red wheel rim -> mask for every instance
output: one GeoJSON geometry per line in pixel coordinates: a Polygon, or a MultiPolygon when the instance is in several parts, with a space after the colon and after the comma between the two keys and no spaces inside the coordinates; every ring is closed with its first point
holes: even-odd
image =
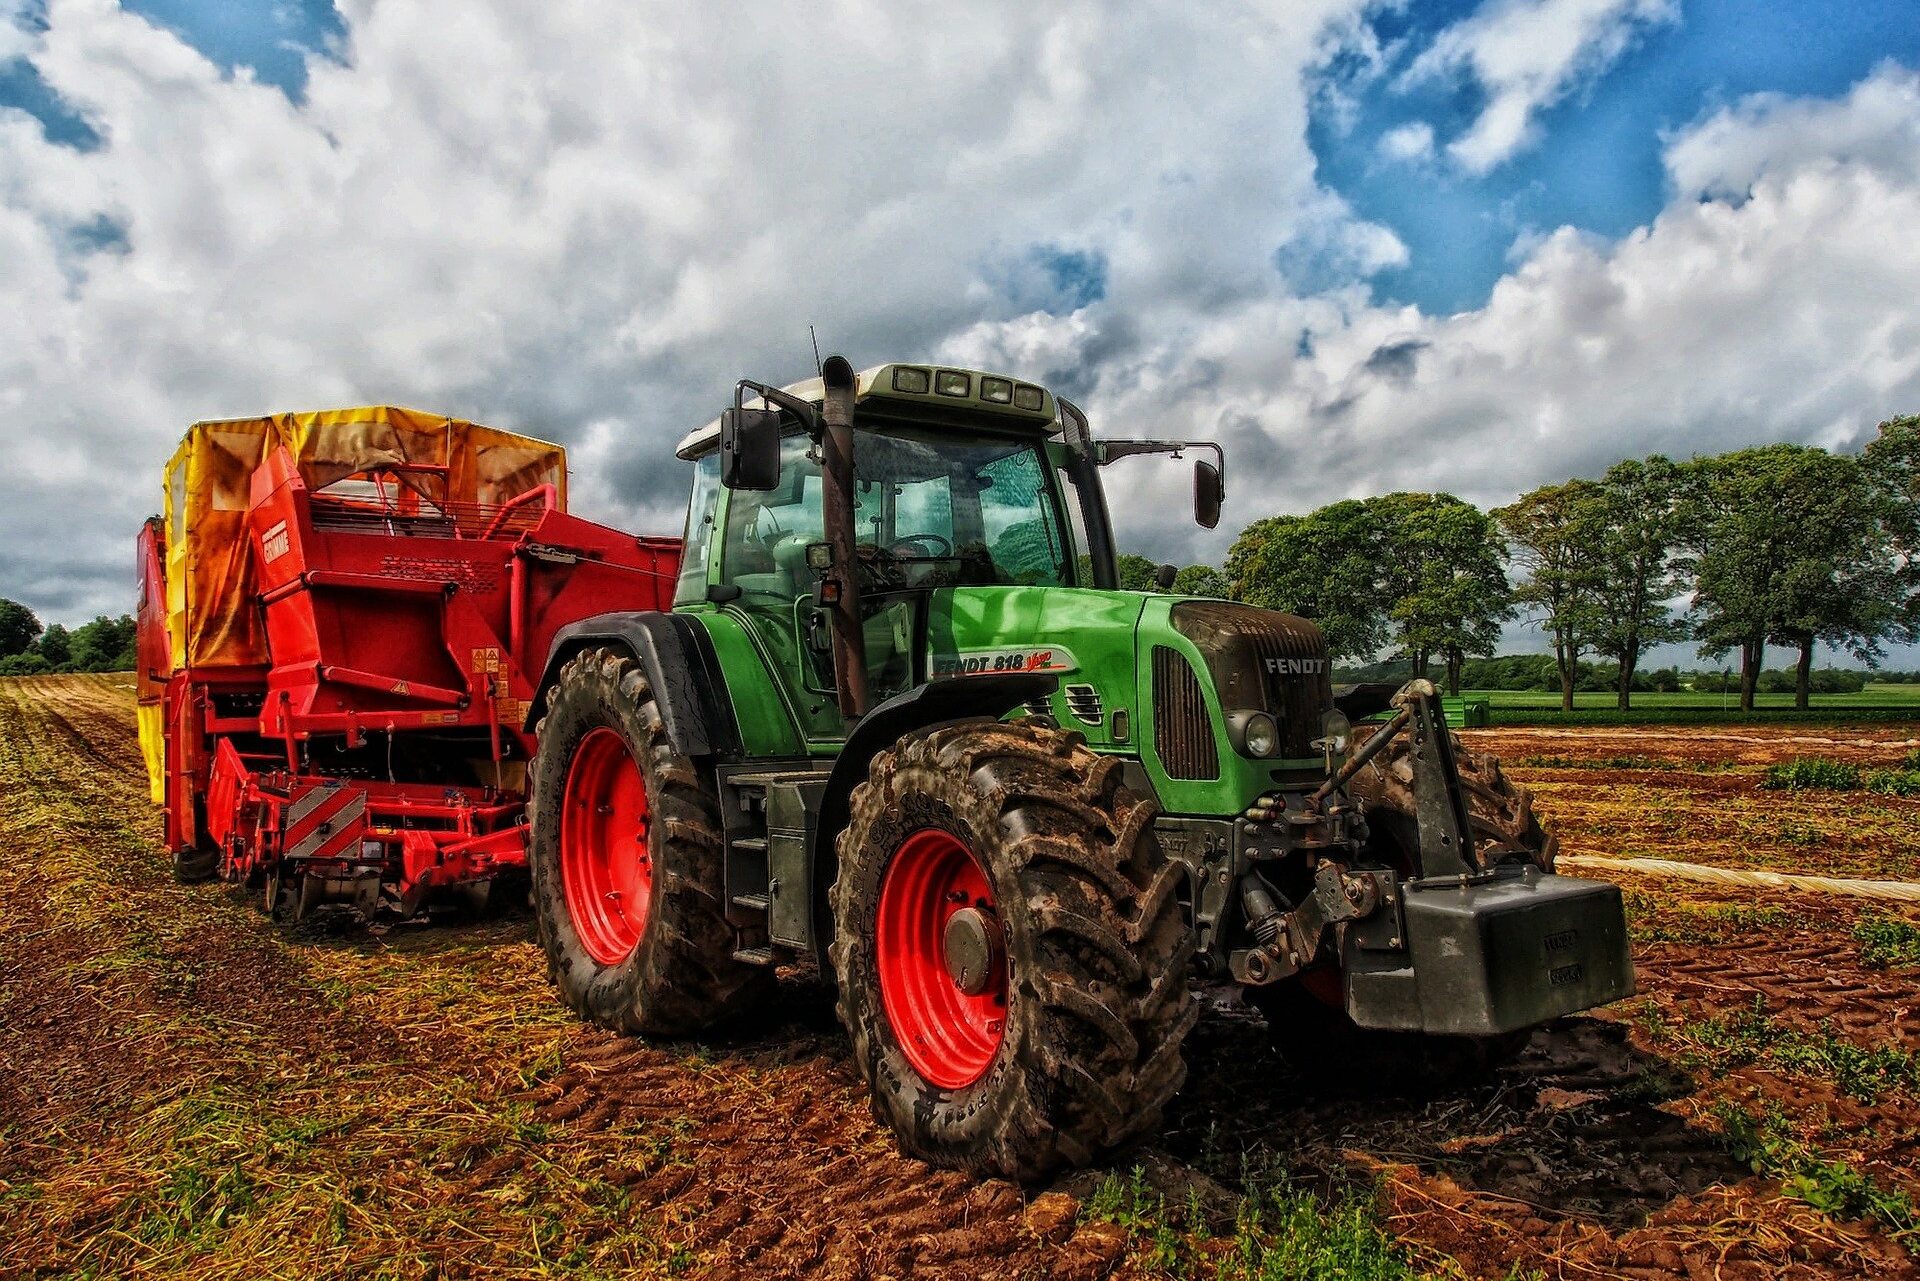
{"type": "Polygon", "coordinates": [[[611,728],[593,728],[580,742],[569,768],[563,797],[559,847],[562,884],[571,920],[586,952],[601,965],[615,965],[630,956],[644,932],[651,898],[652,874],[648,836],[648,802],[645,783],[622,737],[611,728]]]}
{"type": "Polygon", "coordinates": [[[962,840],[940,829],[922,829],[906,837],[885,869],[881,887],[875,936],[880,992],[885,1013],[909,1064],[931,1085],[949,1090],[973,1084],[986,1074],[1004,1039],[1008,984],[992,890],[981,867],[962,840]],[[983,925],[992,948],[984,977],[971,982],[977,991],[968,991],[952,967],[948,939],[954,916],[970,911],[970,922],[983,925]]]}

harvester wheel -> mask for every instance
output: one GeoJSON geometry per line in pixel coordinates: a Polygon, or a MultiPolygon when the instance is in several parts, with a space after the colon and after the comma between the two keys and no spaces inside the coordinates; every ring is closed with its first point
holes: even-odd
{"type": "Polygon", "coordinates": [[[1179,897],[1185,874],[1165,857],[1151,829],[1156,806],[1121,786],[1119,761],[1090,753],[1080,736],[1030,722],[1003,723],[981,719],[940,726],[908,736],[872,761],[867,780],[853,791],[833,895],[839,1010],[879,1121],[893,1129],[905,1150],[939,1164],[1027,1181],[1089,1160],[1152,1131],[1186,1075],[1180,1047],[1197,1014],[1186,985],[1191,943],[1179,897]]]}
{"type": "Polygon", "coordinates": [[[213,878],[219,866],[220,856],[218,850],[175,850],[171,857],[171,869],[176,880],[182,884],[201,883],[213,878]]]}
{"type": "Polygon", "coordinates": [[[533,903],[552,981],[567,1004],[583,1017],[616,1030],[659,1035],[689,1034],[750,1006],[773,984],[771,970],[733,960],[734,934],[724,912],[719,805],[714,783],[692,760],[674,753],[647,680],[631,657],[603,647],[577,655],[562,668],[537,731],[539,747],[529,769],[533,903]]]}
{"type": "MultiPolygon", "coordinates": [[[[1273,985],[1246,989],[1247,1000],[1264,1013],[1283,1055],[1301,1074],[1321,1084],[1407,1093],[1442,1091],[1473,1083],[1519,1055],[1531,1040],[1531,1029],[1487,1038],[1361,1029],[1345,1013],[1339,971],[1323,968],[1273,985]]],[[[1557,851],[1557,840],[1540,826],[1529,790],[1508,780],[1496,758],[1475,753],[1455,735],[1451,745],[1480,859],[1487,863],[1523,861],[1551,872],[1557,851]]],[[[1409,737],[1403,734],[1347,784],[1348,795],[1362,806],[1371,829],[1370,854],[1408,876],[1417,866],[1417,834],[1409,737]]]]}

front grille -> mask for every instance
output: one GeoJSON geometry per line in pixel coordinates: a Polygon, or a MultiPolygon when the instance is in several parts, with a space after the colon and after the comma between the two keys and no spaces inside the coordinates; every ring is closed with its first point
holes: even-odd
{"type": "Polygon", "coordinates": [[[1331,671],[1327,647],[1320,628],[1309,620],[1227,602],[1182,602],[1172,610],[1172,623],[1206,655],[1223,708],[1265,710],[1274,715],[1281,729],[1281,756],[1296,759],[1317,755],[1310,743],[1320,735],[1322,713],[1332,705],[1331,671]]]}
{"type": "Polygon", "coordinates": [[[1168,778],[1207,781],[1219,777],[1219,762],[1216,742],[1201,683],[1188,660],[1175,649],[1157,645],[1153,652],[1153,693],[1155,749],[1168,778]]]}
{"type": "Polygon", "coordinates": [[[1104,711],[1100,694],[1094,686],[1085,684],[1071,684],[1066,686],[1064,692],[1067,709],[1072,716],[1083,723],[1092,726],[1103,725],[1104,711]]]}

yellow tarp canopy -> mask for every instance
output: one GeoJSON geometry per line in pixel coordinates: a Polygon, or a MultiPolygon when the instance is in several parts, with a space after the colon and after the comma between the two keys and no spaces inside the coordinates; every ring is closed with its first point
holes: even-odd
{"type": "Polygon", "coordinates": [[[472,423],[399,407],[375,406],[196,423],[165,467],[165,504],[168,617],[173,666],[246,666],[268,661],[245,524],[251,475],[272,448],[283,445],[294,455],[306,484],[316,490],[353,475],[395,465],[446,467],[446,477],[411,475],[406,482],[434,502],[497,505],[546,483],[554,484],[563,510],[566,497],[565,451],[559,445],[472,423]]]}

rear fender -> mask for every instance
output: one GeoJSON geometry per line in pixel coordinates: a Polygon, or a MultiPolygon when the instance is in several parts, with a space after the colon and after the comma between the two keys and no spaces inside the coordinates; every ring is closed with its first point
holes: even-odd
{"type": "Polygon", "coordinates": [[[532,733],[562,666],[582,650],[607,644],[629,652],[640,665],[652,689],[669,741],[676,753],[693,758],[738,752],[739,736],[726,690],[725,678],[707,632],[693,619],[660,611],[630,611],[593,616],[564,625],[554,635],[523,730],[532,733]]]}

